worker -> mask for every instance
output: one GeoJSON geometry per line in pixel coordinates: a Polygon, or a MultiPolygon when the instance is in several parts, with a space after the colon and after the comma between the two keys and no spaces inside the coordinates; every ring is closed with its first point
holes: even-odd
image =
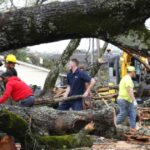
{"type": "Polygon", "coordinates": [[[134,86],[134,84],[132,80],[136,75],[135,71],[135,67],[131,66],[130,66],[128,67],[127,68],[127,75],[123,77],[121,81],[120,80],[119,89],[119,95],[117,101],[117,102],[119,106],[119,114],[117,116],[116,124],[120,124],[124,121],[127,116],[129,117],[130,130],[131,132],[135,132],[136,130],[136,112],[137,102],[135,98],[133,90],[134,86]]]}
{"type": "MultiPolygon", "coordinates": [[[[74,58],[69,61],[69,65],[68,66],[70,71],[67,75],[67,87],[66,91],[64,95],[65,99],[67,97],[78,95],[82,95],[86,98],[90,94],[91,90],[95,83],[95,80],[92,78],[87,74],[83,71],[82,71],[78,68],[79,62],[77,59],[74,58]],[[89,84],[88,88],[86,88],[85,83],[89,83],[89,84]]],[[[65,101],[60,104],[58,108],[60,110],[69,110],[71,108],[73,110],[82,110],[83,108],[83,103],[82,98],[78,98],[78,99],[67,101],[65,101]]]]}
{"type": "Polygon", "coordinates": [[[35,98],[32,91],[28,85],[27,85],[17,77],[15,76],[14,76],[13,72],[9,70],[10,71],[8,71],[4,73],[0,76],[1,80],[5,83],[6,87],[6,88],[3,95],[0,98],[0,104],[4,103],[9,97],[13,97],[11,98],[16,102],[18,102],[21,107],[29,107],[33,106],[33,105],[35,98]]]}
{"type": "Polygon", "coordinates": [[[6,71],[11,70],[12,70],[14,76],[17,76],[17,72],[15,68],[15,65],[17,61],[16,56],[12,54],[7,54],[9,55],[5,56],[4,61],[6,69],[6,71]]]}

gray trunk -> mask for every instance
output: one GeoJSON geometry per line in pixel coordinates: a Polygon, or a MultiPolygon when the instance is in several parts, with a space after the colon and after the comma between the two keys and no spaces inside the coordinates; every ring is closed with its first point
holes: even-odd
{"type": "Polygon", "coordinates": [[[51,68],[49,73],[46,79],[44,86],[43,94],[47,93],[47,91],[48,93],[50,89],[54,88],[56,81],[59,75],[60,71],[67,63],[69,59],[78,46],[80,42],[80,39],[73,39],[73,41],[72,39],[63,53],[60,58],[52,68],[51,68]]]}
{"type": "MultiPolygon", "coordinates": [[[[114,133],[112,132],[114,129],[114,109],[110,108],[105,108],[105,106],[102,110],[98,110],[78,111],[60,111],[44,106],[42,107],[24,108],[12,106],[1,105],[0,108],[0,130],[6,132],[7,126],[4,130],[4,124],[8,124],[8,128],[11,123],[13,127],[14,123],[8,120],[10,119],[5,116],[7,115],[3,115],[2,111],[6,111],[7,110],[15,114],[20,117],[27,122],[27,124],[31,126],[31,128],[32,132],[37,134],[40,135],[60,135],[65,134],[76,133],[83,129],[86,125],[92,121],[94,122],[95,126],[95,134],[111,136],[110,135],[114,133]]],[[[18,132],[18,134],[20,130],[19,127],[17,127],[18,132]]],[[[13,134],[12,130],[10,134],[13,134]]],[[[11,130],[10,128],[9,131],[11,130]]]]}

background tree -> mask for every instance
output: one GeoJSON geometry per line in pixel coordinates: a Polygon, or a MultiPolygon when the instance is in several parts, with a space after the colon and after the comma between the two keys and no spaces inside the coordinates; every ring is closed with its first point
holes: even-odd
{"type": "Polygon", "coordinates": [[[44,85],[43,94],[48,93],[50,88],[51,90],[55,85],[57,79],[61,69],[66,65],[69,59],[78,46],[80,42],[80,39],[74,39],[72,40],[71,40],[66,48],[58,61],[56,61],[56,63],[51,69],[47,77],[44,85]]]}

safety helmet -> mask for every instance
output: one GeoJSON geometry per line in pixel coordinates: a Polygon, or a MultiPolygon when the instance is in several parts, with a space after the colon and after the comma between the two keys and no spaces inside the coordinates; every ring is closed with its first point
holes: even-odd
{"type": "Polygon", "coordinates": [[[136,71],[134,66],[128,66],[127,69],[127,71],[131,72],[135,72],[136,71]]]}
{"type": "Polygon", "coordinates": [[[10,54],[6,56],[5,61],[8,62],[16,63],[17,60],[15,55],[11,54],[10,54]]]}

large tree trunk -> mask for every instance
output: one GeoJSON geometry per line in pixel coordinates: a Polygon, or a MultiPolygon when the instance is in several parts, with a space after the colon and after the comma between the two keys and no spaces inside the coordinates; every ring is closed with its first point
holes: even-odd
{"type": "Polygon", "coordinates": [[[48,92],[49,92],[50,89],[54,88],[55,84],[61,69],[66,65],[69,59],[78,46],[80,42],[80,39],[73,39],[73,41],[72,39],[63,53],[60,58],[56,63],[56,65],[55,65],[51,68],[49,73],[46,79],[44,86],[43,93],[41,94],[44,94],[48,92]]]}
{"type": "Polygon", "coordinates": [[[78,111],[80,112],[74,111],[59,111],[45,106],[45,107],[22,108],[20,107],[14,106],[0,105],[0,131],[8,134],[13,136],[17,141],[21,143],[26,150],[30,150],[37,144],[43,145],[40,149],[44,148],[48,149],[53,146],[61,149],[65,145],[68,147],[91,146],[93,140],[87,136],[87,131],[86,129],[88,124],[92,122],[94,123],[94,129],[93,133],[103,136],[111,137],[114,133],[115,129],[114,122],[114,109],[110,108],[103,108],[102,110],[98,110],[78,111]],[[69,134],[68,136],[55,136],[58,135],[65,135],[69,134]],[[55,141],[57,141],[58,146],[54,145],[55,141]],[[78,133],[75,135],[69,135],[71,133],[78,133]],[[69,139],[71,140],[69,143],[69,139]]]}
{"type": "MultiPolygon", "coordinates": [[[[14,136],[17,141],[21,143],[26,150],[32,149],[36,144],[40,144],[38,150],[44,148],[48,149],[53,146],[62,149],[63,145],[65,145],[68,147],[91,146],[93,140],[87,136],[88,129],[87,124],[94,122],[94,131],[91,132],[100,136],[112,138],[112,137],[116,137],[120,139],[125,134],[129,131],[129,128],[125,126],[119,126],[115,127],[114,121],[115,117],[114,109],[110,106],[109,108],[104,106],[100,109],[96,110],[80,111],[59,111],[45,106],[45,107],[21,108],[22,107],[4,105],[0,105],[0,131],[8,134],[14,136]],[[78,133],[73,135],[65,135],[71,133],[78,133]],[[64,135],[66,136],[57,136],[59,135],[64,135]],[[58,146],[55,145],[57,142],[58,146]]],[[[149,130],[145,128],[141,128],[138,132],[139,136],[140,135],[150,136],[149,130]]]]}
{"type": "Polygon", "coordinates": [[[28,46],[55,41],[72,38],[95,37],[102,39],[113,44],[117,46],[122,46],[129,49],[134,52],[138,52],[142,55],[149,55],[150,44],[149,43],[150,32],[145,28],[144,23],[146,19],[150,17],[150,1],[148,0],[140,1],[142,0],[135,0],[133,1],[129,0],[123,1],[113,0],[74,0],[76,1],[60,2],[54,2],[49,4],[27,8],[20,9],[12,12],[1,14],[0,19],[0,50],[3,51],[28,46]]]}
{"type": "MultiPolygon", "coordinates": [[[[7,128],[4,129],[4,124],[7,124],[8,127],[10,127],[9,124],[10,124],[9,119],[5,120],[7,116],[3,115],[2,111],[9,111],[21,117],[25,122],[21,121],[25,124],[30,124],[31,127],[33,132],[38,134],[41,135],[57,135],[69,133],[74,133],[78,132],[82,129],[89,123],[93,121],[95,125],[95,133],[99,134],[107,135],[111,134],[112,130],[114,127],[114,109],[112,108],[105,108],[101,110],[75,111],[59,111],[45,106],[41,107],[25,108],[10,106],[1,105],[0,108],[0,130],[3,131],[3,129],[6,133],[7,128]]],[[[19,131],[19,126],[17,130],[19,131]]],[[[13,131],[10,132],[13,134],[13,131]]],[[[19,133],[23,131],[18,132],[19,133]]],[[[25,131],[25,126],[24,129],[25,131]]]]}

